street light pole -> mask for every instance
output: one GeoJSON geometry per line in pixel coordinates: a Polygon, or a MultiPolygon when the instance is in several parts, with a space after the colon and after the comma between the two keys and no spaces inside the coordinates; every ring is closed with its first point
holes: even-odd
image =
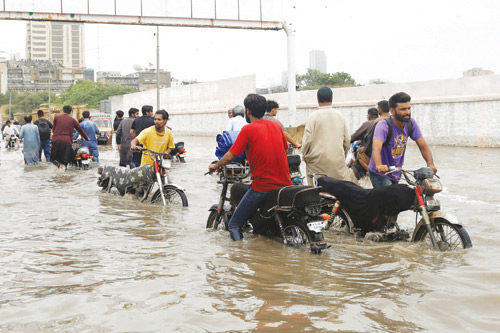
{"type": "Polygon", "coordinates": [[[48,118],[50,122],[51,116],[51,69],[49,66],[49,86],[48,107],[48,118]]]}
{"type": "Polygon", "coordinates": [[[160,108],[160,72],[159,48],[159,26],[157,26],[157,34],[156,32],[157,38],[157,110],[161,109],[160,108]]]}

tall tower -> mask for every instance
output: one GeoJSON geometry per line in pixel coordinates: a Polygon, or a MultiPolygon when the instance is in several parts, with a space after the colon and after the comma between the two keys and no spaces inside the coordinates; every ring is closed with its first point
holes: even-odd
{"type": "Polygon", "coordinates": [[[84,51],[84,32],[82,23],[39,22],[37,21],[29,21],[27,25],[26,50],[26,58],[34,60],[54,60],[59,62],[66,68],[82,68],[85,66],[84,51]]]}
{"type": "Polygon", "coordinates": [[[324,51],[322,50],[314,50],[309,52],[309,68],[315,70],[317,70],[322,73],[326,73],[327,72],[326,63],[326,55],[324,51]]]}

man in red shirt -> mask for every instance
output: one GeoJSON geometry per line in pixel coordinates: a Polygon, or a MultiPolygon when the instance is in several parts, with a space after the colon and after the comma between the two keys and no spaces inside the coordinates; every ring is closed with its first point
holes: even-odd
{"type": "Polygon", "coordinates": [[[246,119],[250,124],[243,127],[231,149],[216,163],[209,165],[209,171],[214,171],[231,162],[245,150],[252,174],[252,186],[243,197],[231,219],[228,227],[231,237],[234,241],[241,240],[243,237],[241,229],[248,219],[254,214],[269,191],[282,187],[292,185],[289,175],[289,170],[286,156],[287,142],[280,125],[276,122],[262,119],[267,110],[267,102],[264,97],[256,94],[249,94],[244,101],[246,119]]]}

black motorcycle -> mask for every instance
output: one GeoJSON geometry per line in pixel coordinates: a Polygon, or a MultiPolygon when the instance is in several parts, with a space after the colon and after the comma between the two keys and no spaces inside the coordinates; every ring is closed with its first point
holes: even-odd
{"type": "MultiPolygon", "coordinates": [[[[300,247],[308,246],[313,253],[319,253],[328,246],[324,240],[323,233],[328,215],[321,213],[321,199],[319,193],[319,188],[308,186],[287,186],[269,192],[257,212],[250,219],[242,230],[247,231],[273,238],[280,238],[284,244],[300,247]]],[[[221,169],[224,175],[219,182],[223,185],[218,204],[215,204],[210,208],[206,228],[211,229],[228,229],[229,221],[237,206],[252,184],[241,181],[248,176],[246,168],[239,164],[228,164],[221,169]],[[231,183],[230,196],[227,197],[228,188],[231,183]]]]}
{"type": "Polygon", "coordinates": [[[88,147],[81,144],[81,140],[79,139],[74,141],[72,146],[74,159],[71,163],[72,166],[80,169],[87,170],[89,169],[90,160],[92,159],[92,156],[90,156],[90,152],[88,147]]]}
{"type": "Polygon", "coordinates": [[[178,162],[185,163],[185,159],[186,151],[184,147],[184,142],[180,141],[182,142],[179,142],[175,143],[175,146],[172,150],[170,154],[170,155],[173,159],[174,156],[178,162]]]}

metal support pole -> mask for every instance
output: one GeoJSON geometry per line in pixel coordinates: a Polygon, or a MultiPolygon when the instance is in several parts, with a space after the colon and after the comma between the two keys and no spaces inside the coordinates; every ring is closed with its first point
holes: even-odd
{"type": "Polygon", "coordinates": [[[9,116],[8,120],[12,119],[11,118],[11,91],[9,91],[9,116]]]}
{"type": "Polygon", "coordinates": [[[157,110],[160,110],[160,61],[159,54],[160,56],[159,45],[159,26],[157,26],[157,34],[156,32],[157,38],[157,110]]]}
{"type": "Polygon", "coordinates": [[[49,87],[48,106],[48,118],[50,122],[51,116],[51,71],[49,67],[49,87]]]}
{"type": "Polygon", "coordinates": [[[287,45],[288,67],[288,110],[294,114],[296,110],[296,76],[295,53],[295,29],[293,28],[291,23],[285,22],[283,24],[284,29],[287,34],[287,45]]]}

